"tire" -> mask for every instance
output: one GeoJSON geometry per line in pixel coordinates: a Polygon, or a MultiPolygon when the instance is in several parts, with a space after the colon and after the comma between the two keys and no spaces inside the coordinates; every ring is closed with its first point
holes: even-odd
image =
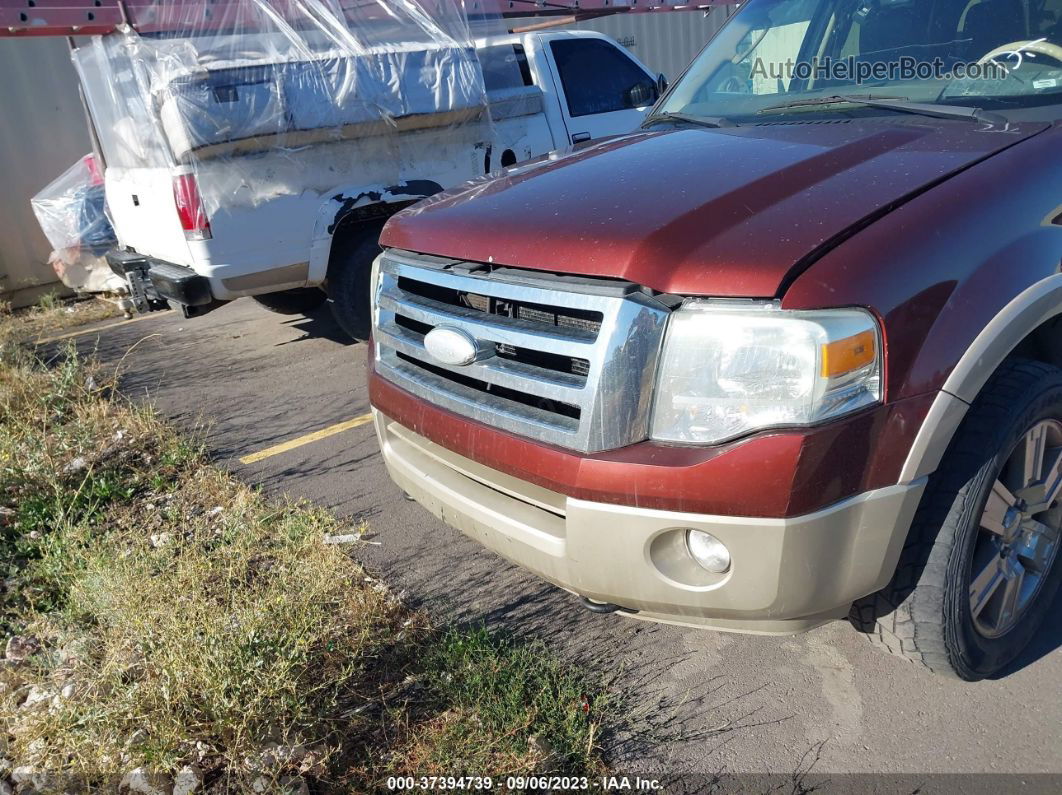
{"type": "Polygon", "coordinates": [[[876,645],[941,673],[972,682],[1001,673],[1022,651],[1037,632],[1053,602],[1062,579],[1062,564],[1058,563],[1059,532],[1062,516],[1057,486],[1034,489],[1021,485],[1039,479],[1052,483],[1057,479],[1048,475],[1062,456],[1062,370],[1036,361],[1016,359],[1006,362],[990,379],[967,413],[937,472],[930,477],[892,582],[883,590],[855,603],[849,618],[876,645]]]}
{"type": "Polygon", "coordinates": [[[315,287],[311,288],[301,288],[255,296],[252,299],[265,308],[273,312],[284,315],[296,315],[308,313],[320,306],[326,299],[325,293],[320,288],[315,287]]]}
{"type": "Polygon", "coordinates": [[[370,284],[372,264],[382,250],[379,244],[379,237],[383,226],[383,222],[366,222],[346,236],[338,249],[334,251],[328,269],[327,289],[329,305],[335,320],[345,333],[357,341],[368,340],[371,331],[370,284]]]}

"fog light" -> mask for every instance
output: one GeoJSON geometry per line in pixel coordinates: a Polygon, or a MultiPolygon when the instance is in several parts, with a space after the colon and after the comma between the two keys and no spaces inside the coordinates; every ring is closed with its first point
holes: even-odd
{"type": "Polygon", "coordinates": [[[710,572],[721,574],[729,570],[731,563],[731,556],[725,545],[713,536],[705,532],[689,528],[686,532],[686,543],[689,554],[701,567],[710,572]]]}

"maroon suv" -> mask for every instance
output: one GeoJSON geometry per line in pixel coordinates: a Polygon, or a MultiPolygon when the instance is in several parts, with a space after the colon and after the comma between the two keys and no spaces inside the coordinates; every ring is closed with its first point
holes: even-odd
{"type": "Polygon", "coordinates": [[[1062,0],[749,0],[663,97],[640,131],[559,154],[442,195],[391,219],[375,269],[371,393],[384,458],[395,482],[439,517],[504,556],[578,595],[593,610],[726,630],[789,634],[844,616],[888,650],[971,680],[999,672],[1035,634],[1059,587],[1062,465],[1062,0]]]}

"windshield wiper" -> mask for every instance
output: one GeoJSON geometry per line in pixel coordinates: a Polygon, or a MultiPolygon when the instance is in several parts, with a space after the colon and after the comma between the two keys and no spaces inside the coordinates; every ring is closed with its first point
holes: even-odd
{"type": "Polygon", "coordinates": [[[1005,126],[1007,122],[1006,118],[978,107],[909,102],[905,97],[858,96],[852,95],[835,95],[826,97],[798,100],[762,108],[758,113],[764,113],[802,107],[811,107],[838,104],[850,104],[868,107],[888,109],[901,112],[940,118],[981,121],[996,126],[1005,126]]]}
{"type": "Polygon", "coordinates": [[[735,123],[724,117],[717,117],[699,116],[677,112],[662,112],[647,117],[640,126],[641,130],[652,124],[662,122],[684,123],[711,128],[727,128],[736,126],[735,123]]]}

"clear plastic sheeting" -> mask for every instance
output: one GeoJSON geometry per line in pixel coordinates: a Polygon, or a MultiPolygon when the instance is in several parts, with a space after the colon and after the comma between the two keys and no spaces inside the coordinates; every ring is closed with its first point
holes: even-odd
{"type": "MultiPolygon", "coordinates": [[[[305,148],[382,137],[392,142],[370,146],[373,157],[384,160],[372,171],[389,171],[397,183],[403,155],[400,132],[451,129],[458,138],[486,140],[481,127],[490,124],[487,96],[472,29],[460,0],[241,0],[213,5],[156,3],[152,28],[172,31],[141,36],[131,29],[96,38],[73,54],[108,169],[168,168],[200,174],[207,163],[212,169],[200,186],[207,212],[234,203],[252,206],[281,195],[331,187],[327,157],[283,164],[276,156],[294,160],[305,148]]],[[[496,25],[477,20],[476,34],[503,32],[499,18],[496,25]]],[[[332,154],[338,162],[363,153],[336,151],[332,154]]]]}
{"type": "Polygon", "coordinates": [[[115,232],[111,227],[104,207],[103,178],[94,156],[85,155],[46,188],[29,200],[40,227],[57,255],[67,262],[73,262],[83,254],[99,257],[115,244],[115,232]]]}
{"type": "Polygon", "coordinates": [[[93,155],[85,155],[31,199],[32,208],[45,236],[56,251],[77,250],[84,247],[106,251],[114,242],[113,232],[105,213],[102,175],[93,155]]]}
{"type": "Polygon", "coordinates": [[[124,282],[111,273],[104,259],[106,252],[115,245],[115,235],[106,213],[102,175],[93,155],[86,155],[31,199],[32,210],[54,251],[49,262],[64,284],[77,291],[96,292],[119,288],[124,282]]]}

